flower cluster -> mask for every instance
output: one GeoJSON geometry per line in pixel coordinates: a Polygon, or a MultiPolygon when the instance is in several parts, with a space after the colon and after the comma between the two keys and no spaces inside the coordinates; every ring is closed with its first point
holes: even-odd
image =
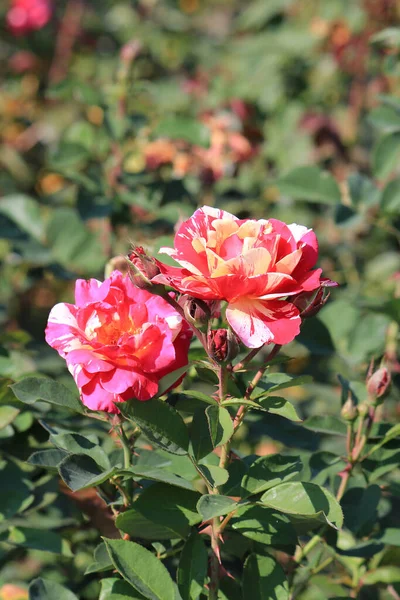
{"type": "Polygon", "coordinates": [[[52,12],[51,0],[12,0],[11,5],[6,16],[8,27],[14,35],[23,35],[31,31],[38,30],[45,26],[50,20],[52,12]]]}
{"type": "Polygon", "coordinates": [[[93,280],[76,282],[75,304],[58,304],[51,310],[45,339],[66,361],[80,391],[83,403],[91,409],[118,412],[115,402],[131,399],[146,400],[157,394],[159,381],[164,376],[187,364],[191,334],[190,327],[206,326],[208,335],[204,338],[210,357],[217,362],[231,361],[237,354],[239,341],[249,348],[257,348],[270,343],[281,345],[291,342],[299,333],[302,319],[314,315],[326,300],[324,287],[333,283],[321,278],[321,269],[313,269],[318,256],[317,238],[311,229],[295,224],[289,225],[275,219],[265,220],[240,219],[225,211],[203,206],[181,225],[176,235],[174,248],[164,248],[159,252],[169,254],[180,266],[172,267],[146,255],[142,247],[136,247],[130,257],[132,268],[131,278],[115,270],[103,283],[93,280]],[[225,313],[230,329],[212,330],[210,324],[214,318],[221,317],[220,307],[223,302],[227,304],[225,313]],[[181,294],[176,304],[166,295],[165,284],[181,294]]]}

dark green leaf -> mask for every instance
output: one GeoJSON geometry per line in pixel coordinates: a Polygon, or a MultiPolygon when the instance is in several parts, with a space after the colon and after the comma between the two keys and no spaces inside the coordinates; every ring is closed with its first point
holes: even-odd
{"type": "Polygon", "coordinates": [[[288,517],[272,509],[261,506],[246,506],[242,508],[239,508],[231,522],[233,528],[246,537],[260,543],[267,545],[291,545],[297,543],[297,535],[288,517]]]}
{"type": "Polygon", "coordinates": [[[244,566],[242,587],[243,595],[243,600],[288,600],[289,596],[289,592],[288,583],[284,571],[277,561],[271,556],[267,555],[263,556],[252,554],[247,558],[244,566]]]}
{"type": "Polygon", "coordinates": [[[379,179],[385,179],[394,169],[398,160],[400,149],[400,132],[394,132],[386,135],[381,138],[374,148],[372,155],[372,166],[375,177],[379,179]]]}
{"type": "Polygon", "coordinates": [[[106,470],[102,470],[93,459],[86,455],[77,455],[69,455],[60,463],[58,468],[60,475],[66,484],[72,491],[76,491],[90,487],[94,487],[102,483],[114,475],[116,468],[112,467],[106,470]]]}
{"type": "Polygon", "coordinates": [[[227,409],[219,406],[208,406],[206,410],[200,409],[195,411],[191,428],[191,437],[193,452],[196,459],[199,460],[212,452],[214,448],[227,442],[233,434],[233,424],[231,418],[227,409]]]}
{"type": "Polygon", "coordinates": [[[269,412],[269,413],[278,415],[288,419],[295,422],[302,422],[298,415],[295,408],[292,403],[285,399],[277,396],[268,396],[265,398],[261,398],[259,401],[261,407],[269,412]]]}
{"type": "Polygon", "coordinates": [[[6,216],[10,219],[23,231],[39,242],[43,241],[45,232],[44,223],[41,213],[39,203],[28,196],[21,194],[13,194],[2,198],[0,205],[0,213],[6,216]]]}
{"type": "Polygon", "coordinates": [[[119,514],[116,520],[116,525],[120,530],[134,538],[153,541],[158,540],[166,540],[173,539],[177,537],[175,533],[171,529],[158,524],[151,521],[134,508],[125,511],[119,514]]]}
{"type": "Polygon", "coordinates": [[[159,382],[159,386],[157,396],[158,397],[162,396],[174,384],[188,371],[191,366],[190,363],[164,376],[159,382]]]}
{"type": "Polygon", "coordinates": [[[199,597],[203,590],[208,567],[208,554],[203,540],[201,536],[194,531],[186,542],[180,557],[177,573],[177,581],[179,590],[183,600],[198,600],[199,597]]]}
{"type": "Polygon", "coordinates": [[[104,542],[102,542],[94,549],[94,562],[89,565],[86,570],[84,574],[90,574],[90,573],[106,571],[112,569],[113,565],[106,547],[104,542]]]}
{"type": "Polygon", "coordinates": [[[233,511],[237,506],[237,502],[231,498],[224,496],[207,494],[209,495],[203,495],[199,500],[197,504],[197,509],[204,521],[206,521],[214,517],[221,516],[233,511]]]}
{"type": "Polygon", "coordinates": [[[6,541],[13,545],[31,549],[39,550],[63,555],[72,556],[71,552],[67,544],[58,533],[51,531],[46,531],[44,535],[43,529],[38,529],[26,527],[11,527],[9,531],[9,535],[6,541]]]}
{"type": "Polygon", "coordinates": [[[33,498],[30,489],[23,479],[24,474],[14,463],[10,462],[0,466],[1,489],[0,500],[0,522],[13,516],[27,505],[33,498]]]}
{"type": "Polygon", "coordinates": [[[146,598],[125,581],[117,578],[106,578],[101,580],[101,590],[99,600],[144,600],[146,598]]]}
{"type": "Polygon", "coordinates": [[[303,426],[310,430],[315,431],[319,433],[342,436],[346,437],[347,431],[347,427],[345,422],[338,417],[329,415],[323,416],[319,416],[315,415],[310,417],[303,422],[303,426]]]}
{"type": "Polygon", "coordinates": [[[55,381],[44,377],[27,377],[12,385],[11,388],[18,399],[27,404],[32,404],[38,400],[42,400],[52,404],[67,408],[79,413],[84,413],[84,408],[77,395],[73,393],[70,389],[55,381]]]}
{"type": "Polygon", "coordinates": [[[242,483],[242,488],[246,491],[247,495],[257,494],[275,486],[280,483],[296,477],[303,467],[301,460],[297,457],[293,456],[286,456],[278,454],[274,454],[258,458],[250,467],[247,473],[243,478],[242,483]]]}
{"type": "Polygon", "coordinates": [[[39,578],[32,581],[29,587],[29,600],[78,600],[77,596],[60,584],[54,581],[39,578]]]}
{"type": "Polygon", "coordinates": [[[158,399],[153,399],[146,402],[142,402],[135,400],[131,400],[127,402],[117,403],[119,408],[124,416],[139,426],[145,434],[148,440],[164,450],[174,454],[182,455],[187,454],[189,439],[187,428],[180,414],[173,408],[165,402],[158,399]]]}
{"type": "Polygon", "coordinates": [[[326,489],[312,483],[296,482],[283,483],[266,491],[260,500],[266,505],[287,514],[303,516],[310,520],[315,520],[318,522],[324,522],[337,528],[341,528],[343,524],[343,515],[339,504],[333,495],[326,489]]]}
{"type": "Polygon", "coordinates": [[[338,185],[335,180],[329,173],[321,171],[318,167],[312,166],[305,166],[294,169],[281,178],[276,182],[279,189],[283,194],[290,196],[296,199],[304,200],[310,202],[329,204],[339,204],[341,201],[341,195],[338,185]]]}
{"type": "Polygon", "coordinates": [[[39,467],[57,469],[59,465],[62,461],[68,454],[66,451],[58,449],[49,449],[35,452],[28,458],[28,463],[39,467]]]}
{"type": "Polygon", "coordinates": [[[383,566],[369,572],[362,577],[362,583],[365,585],[373,585],[381,583],[386,584],[400,583],[400,567],[396,566],[383,566]]]}
{"type": "Polygon", "coordinates": [[[145,518],[158,525],[167,528],[172,532],[174,537],[186,537],[190,530],[191,526],[200,522],[201,518],[197,511],[196,506],[200,496],[198,492],[182,489],[162,483],[156,483],[145,489],[136,501],[134,505],[135,510],[139,511],[145,518]]]}
{"type": "Polygon", "coordinates": [[[158,469],[144,466],[141,468],[136,465],[127,470],[123,469],[117,473],[127,475],[131,474],[138,479],[144,479],[166,483],[184,489],[193,490],[193,485],[184,478],[160,468],[158,469]]]}
{"type": "Polygon", "coordinates": [[[173,600],[175,597],[175,586],[167,570],[161,562],[152,553],[135,542],[120,540],[104,539],[105,543],[111,559],[118,572],[137,590],[149,600],[173,600]]]}

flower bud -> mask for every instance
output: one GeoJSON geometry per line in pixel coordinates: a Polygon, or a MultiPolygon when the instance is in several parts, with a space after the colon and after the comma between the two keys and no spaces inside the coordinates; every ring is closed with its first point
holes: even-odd
{"type": "Polygon", "coordinates": [[[364,417],[368,415],[370,408],[368,403],[366,402],[362,402],[364,403],[359,404],[357,408],[358,415],[361,417],[364,417]]]}
{"type": "Polygon", "coordinates": [[[209,354],[217,363],[227,362],[231,361],[237,356],[239,349],[239,343],[236,335],[229,329],[219,329],[215,330],[210,330],[207,337],[209,354]]]}
{"type": "Polygon", "coordinates": [[[293,299],[293,304],[299,309],[301,318],[309,318],[315,316],[326,303],[330,295],[330,293],[325,287],[321,286],[318,290],[310,292],[304,292],[300,294],[293,299]]]}
{"type": "Polygon", "coordinates": [[[341,417],[347,421],[353,421],[357,418],[358,414],[357,408],[354,404],[351,396],[350,394],[347,400],[343,405],[341,411],[341,417]]]}
{"type": "Polygon", "coordinates": [[[149,256],[141,246],[133,247],[132,253],[129,255],[130,267],[129,274],[132,281],[137,288],[148,290],[154,288],[155,284],[150,280],[161,272],[156,263],[155,259],[149,256]]]}
{"type": "Polygon", "coordinates": [[[377,399],[382,397],[387,391],[389,387],[391,382],[391,378],[390,373],[386,367],[381,367],[367,379],[367,391],[370,397],[377,399]]]}
{"type": "Polygon", "coordinates": [[[219,301],[210,301],[197,299],[185,294],[180,297],[178,302],[184,311],[185,317],[188,322],[199,328],[208,323],[210,319],[219,316],[219,301]]]}

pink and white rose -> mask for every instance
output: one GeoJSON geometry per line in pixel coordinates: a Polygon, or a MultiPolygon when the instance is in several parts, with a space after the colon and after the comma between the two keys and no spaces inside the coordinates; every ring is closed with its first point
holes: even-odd
{"type": "Polygon", "coordinates": [[[118,413],[115,403],[134,398],[144,401],[154,396],[158,391],[160,378],[187,364],[191,333],[185,321],[165,300],[135,287],[128,277],[115,270],[103,283],[95,279],[77,281],[75,289],[75,304],[59,303],[51,310],[46,331],[46,341],[65,359],[79,389],[83,403],[90,409],[118,413]]]}

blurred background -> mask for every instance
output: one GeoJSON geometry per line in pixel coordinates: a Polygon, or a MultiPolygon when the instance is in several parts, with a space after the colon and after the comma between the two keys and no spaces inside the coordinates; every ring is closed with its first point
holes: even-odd
{"type": "MultiPolygon", "coordinates": [[[[73,386],[62,360],[43,341],[49,309],[58,301],[72,301],[75,278],[103,277],[105,265],[112,257],[126,254],[133,241],[155,254],[161,246],[170,245],[176,225],[204,204],[224,208],[240,217],[275,218],[314,227],[320,243],[320,263],[325,275],[340,284],[317,317],[304,323],[300,337],[284,351],[293,358],[285,368],[292,374],[312,374],[314,383],[287,391],[301,415],[339,413],[341,398],[338,372],[356,388],[365,377],[371,359],[378,363],[384,354],[396,382],[400,368],[397,348],[400,311],[400,64],[400,4],[399,0],[122,0],[1,0],[0,5],[0,324],[0,448],[7,454],[25,459],[39,439],[36,410],[14,406],[8,384],[25,374],[44,373],[73,386]]],[[[27,580],[53,564],[47,553],[36,547],[31,552],[0,543],[0,585],[17,578],[27,580]]],[[[241,429],[243,451],[270,452],[290,443],[293,424],[287,430],[264,427],[261,444],[256,426],[241,429]]],[[[398,412],[395,387],[384,409],[392,419],[398,412]]],[[[298,433],[297,444],[312,450],[314,441],[298,433]]],[[[88,560],[78,538],[75,562],[88,560]]],[[[83,598],[98,597],[88,588],[83,598]]]]}

